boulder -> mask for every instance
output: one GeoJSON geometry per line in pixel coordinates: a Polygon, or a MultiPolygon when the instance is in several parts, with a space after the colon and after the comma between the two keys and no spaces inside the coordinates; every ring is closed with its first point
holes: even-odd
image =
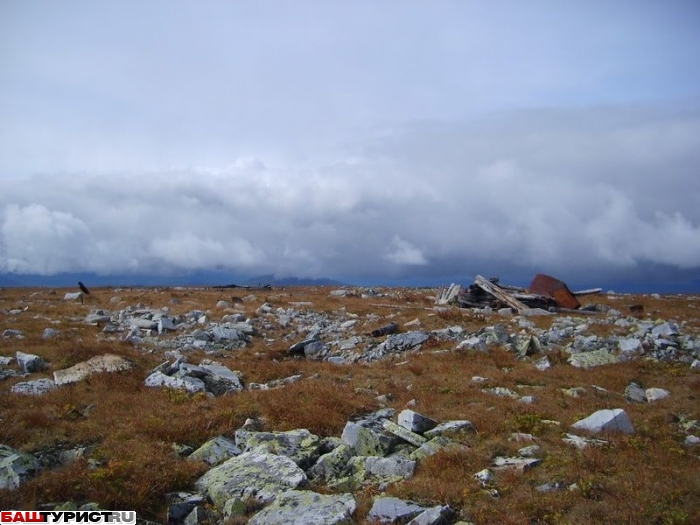
{"type": "Polygon", "coordinates": [[[12,490],[16,489],[31,476],[40,470],[40,462],[32,455],[23,453],[4,445],[0,445],[0,489],[5,489],[12,490]]]}
{"type": "Polygon", "coordinates": [[[436,436],[419,447],[410,454],[410,458],[414,460],[419,461],[443,451],[464,451],[469,450],[467,446],[459,443],[449,438],[442,436],[436,436]]]}
{"type": "Polygon", "coordinates": [[[409,522],[408,525],[448,525],[451,521],[453,519],[454,513],[448,506],[435,506],[424,511],[409,522]]]}
{"type": "Polygon", "coordinates": [[[244,500],[251,498],[262,504],[271,502],[281,493],[291,489],[295,489],[306,485],[307,479],[303,471],[289,458],[254,450],[232,458],[220,465],[211,469],[196,481],[195,486],[198,491],[207,494],[217,508],[222,509],[225,503],[232,498],[244,500]]]}
{"type": "Polygon", "coordinates": [[[625,339],[618,340],[618,347],[621,353],[626,354],[631,354],[642,353],[643,349],[642,344],[640,340],[635,338],[629,338],[625,339]]]}
{"type": "Polygon", "coordinates": [[[235,442],[223,436],[218,436],[209,440],[188,456],[188,460],[198,461],[202,461],[210,465],[216,465],[242,453],[241,449],[237,446],[235,442]]]}
{"type": "Polygon", "coordinates": [[[534,458],[510,457],[496,457],[493,461],[493,470],[516,470],[522,472],[529,470],[529,469],[542,463],[542,459],[534,458]]]}
{"type": "Polygon", "coordinates": [[[22,370],[26,373],[31,373],[38,372],[46,368],[45,362],[40,356],[32,354],[28,354],[17,350],[16,355],[16,359],[18,364],[22,370]]]}
{"type": "Polygon", "coordinates": [[[312,479],[322,481],[328,481],[342,477],[345,475],[348,463],[353,458],[353,449],[345,444],[341,444],[333,450],[321,456],[317,461],[307,472],[308,476],[312,479]]]}
{"type": "Polygon", "coordinates": [[[437,421],[411,410],[406,409],[399,413],[398,418],[398,424],[402,427],[412,432],[421,433],[421,434],[434,428],[438,425],[437,421]]]}
{"type": "Polygon", "coordinates": [[[80,301],[82,304],[84,296],[82,292],[77,292],[73,293],[66,293],[63,300],[66,301],[80,301]]]}
{"type": "Polygon", "coordinates": [[[54,382],[58,385],[62,385],[76,382],[82,380],[95,373],[110,372],[116,372],[130,369],[133,366],[131,362],[122,357],[112,354],[103,354],[105,355],[95,356],[85,361],[63,370],[58,370],[54,372],[54,382]]]}
{"type": "Polygon", "coordinates": [[[385,497],[381,498],[377,498],[369,512],[367,518],[382,524],[386,524],[405,523],[414,518],[426,510],[424,507],[412,502],[393,497],[385,497]]]}
{"type": "Polygon", "coordinates": [[[248,525],[350,525],[355,524],[352,516],[356,508],[356,503],[352,494],[324,495],[309,491],[290,490],[279,495],[272,504],[258,513],[249,520],[248,525]]]}
{"type": "Polygon", "coordinates": [[[205,371],[205,375],[202,379],[206,385],[207,389],[215,395],[221,395],[241,391],[244,387],[241,381],[240,373],[233,371],[226,367],[218,363],[212,362],[203,362],[198,367],[205,371]]]}
{"type": "Polygon", "coordinates": [[[590,431],[596,433],[605,431],[610,432],[621,432],[627,434],[632,434],[634,430],[628,415],[623,409],[614,409],[610,410],[599,410],[588,417],[578,421],[572,425],[575,428],[590,431]]]}
{"type": "Polygon", "coordinates": [[[645,389],[639,384],[635,382],[630,382],[625,390],[625,397],[629,402],[638,403],[644,403],[647,401],[645,389]]]}
{"type": "Polygon", "coordinates": [[[252,450],[265,451],[272,454],[288,457],[303,469],[311,467],[316,461],[320,455],[320,450],[322,443],[321,438],[304,429],[299,429],[283,432],[259,432],[240,429],[235,432],[235,443],[246,452],[252,450]]]}

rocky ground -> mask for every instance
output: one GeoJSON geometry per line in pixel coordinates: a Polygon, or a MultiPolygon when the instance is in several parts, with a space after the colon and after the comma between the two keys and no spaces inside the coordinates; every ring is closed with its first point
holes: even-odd
{"type": "Polygon", "coordinates": [[[173,523],[410,523],[414,524],[489,523],[700,523],[700,428],[697,398],[700,387],[700,298],[696,296],[628,296],[611,293],[586,297],[586,311],[558,315],[535,309],[516,316],[509,308],[464,309],[435,303],[435,289],[300,288],[268,290],[182,289],[100,289],[88,295],[52,290],[0,290],[0,506],[4,508],[53,509],[96,508],[138,511],[142,519],[173,523]]]}

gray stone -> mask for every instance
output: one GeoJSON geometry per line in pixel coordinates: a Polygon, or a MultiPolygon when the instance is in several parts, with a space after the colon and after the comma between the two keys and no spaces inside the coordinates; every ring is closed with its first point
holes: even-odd
{"type": "Polygon", "coordinates": [[[414,473],[416,465],[416,461],[410,459],[404,456],[398,455],[394,455],[389,457],[378,457],[372,456],[364,458],[364,467],[367,472],[373,476],[381,478],[410,478],[414,473]]]}
{"type": "Polygon", "coordinates": [[[493,387],[495,388],[483,389],[482,392],[489,393],[501,397],[508,397],[514,399],[520,399],[521,396],[516,392],[508,388],[504,387],[493,387]]]}
{"type": "Polygon", "coordinates": [[[694,446],[700,444],[700,438],[694,435],[691,435],[687,436],[684,442],[685,446],[694,446]]]}
{"type": "Polygon", "coordinates": [[[172,331],[176,330],[176,326],[171,318],[163,316],[158,320],[157,329],[159,334],[167,333],[168,331],[172,331]]]}
{"type": "Polygon", "coordinates": [[[237,446],[235,442],[223,436],[218,436],[209,440],[188,456],[188,460],[198,461],[202,461],[210,465],[216,465],[242,453],[241,449],[237,446]]]}
{"type": "Polygon", "coordinates": [[[45,378],[35,380],[26,382],[17,383],[11,387],[11,392],[22,395],[43,395],[55,389],[56,387],[55,383],[51,379],[45,378]]]}
{"type": "Polygon", "coordinates": [[[608,444],[608,441],[604,440],[590,438],[586,438],[579,436],[571,434],[566,434],[564,438],[562,438],[564,442],[577,448],[582,449],[590,445],[595,446],[605,445],[608,444]]]}
{"type": "Polygon", "coordinates": [[[635,382],[630,382],[630,384],[626,387],[625,392],[625,398],[630,402],[639,403],[643,403],[647,402],[646,393],[643,387],[639,384],[635,382]]]}
{"type": "Polygon", "coordinates": [[[271,505],[258,513],[249,520],[248,525],[350,525],[355,524],[352,515],[356,509],[356,503],[352,494],[324,495],[309,491],[290,490],[280,494],[271,505]]]}
{"type": "Polygon", "coordinates": [[[532,445],[530,446],[524,447],[518,450],[519,456],[524,457],[534,457],[538,455],[542,450],[540,446],[536,445],[532,445]]]}
{"type": "Polygon", "coordinates": [[[39,471],[40,467],[39,461],[32,455],[23,453],[4,445],[0,445],[0,489],[7,489],[12,490],[16,489],[30,477],[39,471]]]}
{"type": "Polygon", "coordinates": [[[237,329],[222,326],[218,326],[208,331],[214,341],[236,341],[240,339],[241,335],[237,329]]]}
{"type": "Polygon", "coordinates": [[[314,341],[304,346],[303,351],[305,357],[310,358],[322,358],[328,351],[328,345],[327,345],[321,341],[314,341]]]}
{"type": "Polygon", "coordinates": [[[254,450],[232,458],[220,465],[211,469],[196,481],[195,486],[197,490],[208,495],[215,506],[221,509],[228,500],[235,497],[243,500],[251,498],[262,504],[271,502],[280,494],[288,490],[303,487],[307,482],[306,474],[288,457],[264,453],[254,450]]]}
{"type": "Polygon", "coordinates": [[[435,506],[424,511],[409,522],[408,525],[448,525],[453,517],[454,513],[448,506],[435,506]]]}
{"type": "Polygon", "coordinates": [[[398,418],[398,424],[412,432],[423,433],[436,427],[438,423],[434,420],[411,410],[406,409],[399,413],[398,418]]]}
{"type": "Polygon", "coordinates": [[[199,365],[207,374],[202,379],[210,392],[216,395],[221,395],[241,391],[244,387],[241,381],[240,373],[232,371],[228,368],[218,363],[213,362],[203,363],[199,365]]]}
{"type": "Polygon", "coordinates": [[[45,328],[42,334],[42,338],[45,339],[51,339],[58,336],[61,332],[57,330],[49,327],[46,328],[45,328]]]}
{"type": "Polygon", "coordinates": [[[424,437],[405,428],[389,420],[384,422],[384,429],[392,434],[409,443],[417,447],[419,447],[427,441],[424,437]]]}
{"type": "Polygon", "coordinates": [[[535,466],[536,466],[542,463],[542,459],[533,458],[511,457],[496,457],[493,461],[493,466],[494,470],[516,470],[524,472],[535,466]]]}
{"type": "Polygon", "coordinates": [[[632,434],[634,430],[628,415],[623,409],[614,409],[610,410],[599,410],[588,417],[578,421],[572,425],[575,428],[586,430],[596,433],[604,431],[613,432],[621,432],[627,434],[632,434]]]}
{"type": "Polygon", "coordinates": [[[546,355],[533,363],[534,366],[540,371],[544,371],[549,369],[553,366],[546,355]]]}
{"type": "Polygon", "coordinates": [[[0,366],[8,366],[13,360],[13,358],[8,356],[0,356],[0,366]]]}
{"type": "Polygon", "coordinates": [[[204,523],[209,521],[209,517],[207,511],[203,507],[199,506],[195,506],[192,510],[186,517],[183,525],[196,525],[200,523],[204,523]]]}
{"type": "Polygon", "coordinates": [[[572,354],[568,361],[573,366],[579,368],[588,369],[597,366],[616,363],[620,361],[616,356],[603,349],[604,350],[597,350],[572,354]]]}
{"type": "Polygon", "coordinates": [[[94,312],[90,314],[85,317],[84,321],[89,324],[96,324],[109,323],[111,320],[111,315],[103,313],[102,311],[97,311],[99,312],[94,312]]]}
{"type": "Polygon", "coordinates": [[[635,338],[630,338],[626,339],[622,339],[618,341],[618,346],[621,353],[626,354],[631,354],[642,353],[643,349],[642,344],[640,340],[635,338]]]}
{"type": "Polygon", "coordinates": [[[407,522],[426,510],[426,508],[412,502],[393,497],[385,497],[376,499],[367,517],[369,520],[373,520],[383,524],[388,524],[403,523],[407,522]]]}
{"type": "Polygon", "coordinates": [[[654,327],[651,331],[652,335],[656,337],[670,337],[679,335],[678,327],[675,323],[669,322],[665,322],[654,327]]]}
{"type": "Polygon", "coordinates": [[[15,356],[18,364],[22,370],[26,373],[31,373],[38,372],[42,370],[46,367],[45,363],[41,357],[37,355],[32,354],[28,354],[20,351],[17,351],[15,356]]]}
{"type": "Polygon", "coordinates": [[[441,436],[437,436],[425,443],[411,453],[409,457],[414,460],[421,461],[440,452],[447,451],[464,451],[468,450],[468,447],[447,437],[441,436]]]}
{"type": "Polygon", "coordinates": [[[206,391],[206,386],[202,380],[190,377],[179,378],[168,376],[159,371],[157,371],[148,376],[143,383],[149,387],[165,387],[177,389],[184,389],[191,393],[202,392],[206,391]]]}
{"type": "Polygon", "coordinates": [[[76,382],[82,380],[95,373],[109,372],[110,373],[127,370],[133,366],[131,362],[122,357],[112,354],[103,354],[105,355],[95,356],[85,361],[63,370],[56,370],[53,374],[56,385],[62,385],[76,382]]]}
{"type": "Polygon", "coordinates": [[[422,331],[413,331],[408,333],[390,335],[386,340],[384,344],[387,352],[400,352],[414,348],[426,341],[430,338],[430,334],[422,331]]]}
{"type": "Polygon", "coordinates": [[[141,318],[130,318],[128,324],[132,327],[136,327],[140,329],[147,329],[145,330],[157,329],[158,325],[158,322],[151,319],[141,318]]]}
{"type": "Polygon", "coordinates": [[[23,333],[19,330],[13,329],[5,329],[2,334],[2,338],[6,338],[15,337],[13,338],[23,339],[24,337],[23,333]]]}

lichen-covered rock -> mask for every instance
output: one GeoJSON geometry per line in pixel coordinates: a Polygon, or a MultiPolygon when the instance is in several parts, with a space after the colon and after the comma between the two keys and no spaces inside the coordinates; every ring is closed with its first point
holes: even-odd
{"type": "Polygon", "coordinates": [[[387,454],[391,445],[391,441],[378,432],[368,427],[364,426],[360,423],[348,422],[343,431],[341,438],[345,444],[352,448],[357,455],[364,456],[383,456],[387,454]]]}
{"type": "Polygon", "coordinates": [[[438,506],[427,509],[410,521],[407,525],[448,525],[451,521],[453,519],[454,513],[448,506],[438,506]]]}
{"type": "Polygon", "coordinates": [[[249,525],[350,525],[355,524],[352,515],[357,507],[352,494],[324,495],[309,491],[290,490],[280,494],[272,504],[258,513],[249,520],[249,525]]]}
{"type": "Polygon", "coordinates": [[[17,488],[40,469],[40,463],[33,455],[22,453],[5,445],[0,445],[0,489],[7,489],[12,490],[17,488]]]}
{"type": "Polygon", "coordinates": [[[261,503],[267,503],[273,500],[282,492],[304,486],[308,482],[305,473],[289,458],[254,450],[232,458],[220,465],[211,469],[196,481],[195,486],[198,491],[207,494],[217,508],[222,509],[225,503],[232,498],[238,498],[244,500],[251,498],[261,503]]]}
{"type": "Polygon", "coordinates": [[[303,469],[311,467],[319,457],[322,439],[305,429],[299,429],[283,432],[257,432],[240,429],[235,432],[235,440],[237,445],[247,452],[254,449],[261,450],[266,450],[268,453],[288,457],[303,469]]]}
{"type": "Polygon", "coordinates": [[[573,366],[579,368],[588,369],[597,366],[609,364],[614,364],[619,361],[618,357],[603,349],[601,350],[596,350],[572,354],[568,361],[573,366]]]}
{"type": "Polygon", "coordinates": [[[421,331],[412,331],[407,333],[391,335],[387,339],[384,344],[387,352],[393,353],[408,350],[417,346],[428,340],[431,337],[429,333],[421,331]]]}
{"type": "Polygon", "coordinates": [[[218,436],[209,440],[188,456],[189,460],[197,461],[202,461],[210,465],[216,465],[242,453],[241,449],[237,446],[235,442],[223,436],[218,436]]]}
{"type": "Polygon", "coordinates": [[[132,367],[132,363],[124,358],[113,354],[103,354],[105,355],[95,356],[85,361],[63,370],[58,370],[54,372],[54,382],[58,385],[68,384],[82,380],[95,373],[108,372],[116,372],[126,370],[132,367]]]}
{"type": "Polygon", "coordinates": [[[384,429],[388,432],[413,445],[419,447],[427,441],[424,437],[401,426],[389,420],[384,422],[384,429]]]}
{"type": "Polygon", "coordinates": [[[442,436],[437,436],[428,441],[411,453],[409,457],[413,460],[419,461],[443,451],[465,451],[469,448],[449,438],[442,436]]]}
{"type": "Polygon", "coordinates": [[[345,473],[348,463],[353,456],[353,449],[346,444],[342,444],[330,452],[321,456],[317,461],[307,472],[308,476],[312,479],[320,481],[328,481],[342,477],[345,473]]]}
{"type": "Polygon", "coordinates": [[[424,433],[424,436],[429,439],[439,436],[448,437],[457,437],[475,433],[476,429],[470,421],[466,420],[454,420],[443,423],[424,433]]]}

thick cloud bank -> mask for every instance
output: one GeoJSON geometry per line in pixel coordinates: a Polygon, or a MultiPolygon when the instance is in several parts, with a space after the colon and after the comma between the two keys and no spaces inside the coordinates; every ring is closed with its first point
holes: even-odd
{"type": "Polygon", "coordinates": [[[697,170],[700,165],[700,114],[668,110],[603,108],[583,111],[531,111],[497,115],[474,122],[424,122],[384,132],[377,138],[315,168],[266,165],[266,158],[233,159],[229,166],[199,167],[105,175],[51,173],[0,179],[0,272],[51,274],[69,271],[88,271],[103,274],[175,272],[219,268],[245,275],[271,273],[303,277],[378,278],[438,277],[510,268],[551,272],[565,277],[631,270],[648,265],[667,265],[680,270],[700,267],[700,188],[697,170]]]}

